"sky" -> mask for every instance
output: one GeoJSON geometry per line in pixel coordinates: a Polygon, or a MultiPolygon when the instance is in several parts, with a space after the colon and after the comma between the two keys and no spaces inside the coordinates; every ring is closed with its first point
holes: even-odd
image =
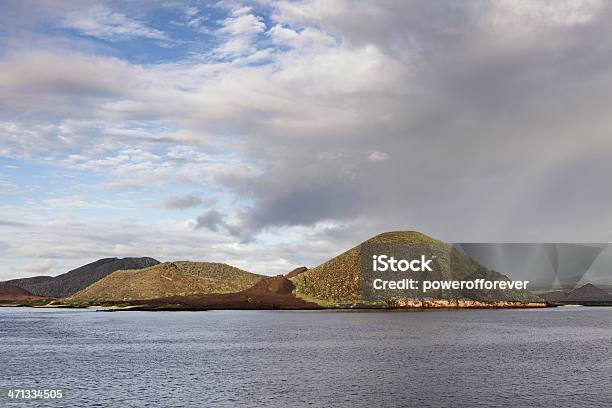
{"type": "Polygon", "coordinates": [[[0,279],[60,273],[103,257],[150,256],[160,260],[194,260],[224,262],[261,274],[279,274],[301,265],[313,266],[383,231],[417,230],[447,242],[612,242],[612,134],[612,41],[612,4],[596,0],[533,1],[355,1],[343,0],[265,1],[55,1],[5,0],[0,3],[0,259],[0,279]]]}

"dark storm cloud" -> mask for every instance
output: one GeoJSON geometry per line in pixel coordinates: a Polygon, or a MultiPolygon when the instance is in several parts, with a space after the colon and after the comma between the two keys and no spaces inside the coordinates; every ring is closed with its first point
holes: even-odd
{"type": "MultiPolygon", "coordinates": [[[[382,86],[368,94],[326,94],[328,100],[340,100],[357,114],[379,112],[381,116],[366,124],[359,120],[332,128],[314,123],[305,137],[300,129],[269,129],[247,148],[259,161],[275,164],[248,188],[256,204],[243,215],[243,223],[256,230],[277,225],[310,225],[326,219],[347,220],[357,215],[374,220],[378,230],[416,227],[448,240],[469,239],[525,240],[542,239],[609,239],[612,223],[608,215],[609,191],[603,188],[610,170],[606,162],[612,152],[612,141],[606,134],[611,122],[607,113],[612,106],[612,43],[599,40],[612,34],[607,18],[611,12],[594,2],[559,11],[551,2],[529,7],[501,2],[480,2],[454,6],[448,3],[415,2],[397,3],[382,2],[376,5],[359,3],[342,15],[323,16],[321,26],[344,39],[349,47],[358,48],[372,43],[385,53],[385,57],[403,67],[397,76],[406,80],[393,86],[382,86]],[[367,162],[367,149],[386,153],[389,159],[379,163],[367,162]],[[349,22],[362,21],[365,15],[373,15],[366,28],[349,22]],[[605,220],[604,224],[593,225],[592,219],[605,220]],[[586,194],[575,195],[568,191],[581,191],[586,194]],[[281,138],[283,147],[274,147],[281,138]]],[[[388,74],[385,65],[378,70],[381,76],[388,74]]]]}
{"type": "Polygon", "coordinates": [[[267,193],[257,192],[262,195],[257,201],[257,206],[246,214],[241,227],[244,233],[254,233],[265,227],[276,226],[282,226],[309,225],[325,219],[347,220],[357,215],[359,204],[363,200],[358,187],[348,184],[337,183],[333,184],[323,183],[295,187],[285,193],[271,189],[266,189],[267,193]]]}

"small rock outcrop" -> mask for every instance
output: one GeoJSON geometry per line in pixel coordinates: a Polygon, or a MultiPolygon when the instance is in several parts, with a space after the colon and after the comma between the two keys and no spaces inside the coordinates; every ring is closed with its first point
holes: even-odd
{"type": "Polygon", "coordinates": [[[290,279],[297,276],[302,273],[306,272],[308,269],[309,268],[303,266],[301,267],[296,268],[287,274],[286,273],[286,278],[289,279],[290,279]]]}

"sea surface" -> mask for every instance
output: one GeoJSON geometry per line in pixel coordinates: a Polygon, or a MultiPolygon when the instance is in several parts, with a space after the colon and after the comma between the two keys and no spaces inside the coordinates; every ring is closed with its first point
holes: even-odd
{"type": "Polygon", "coordinates": [[[62,389],[63,400],[12,400],[0,395],[0,406],[33,407],[234,407],[249,406],[298,407],[302,406],[349,407],[407,406],[412,407],[612,407],[612,308],[564,307],[551,309],[394,312],[283,311],[141,312],[98,312],[91,310],[0,308],[0,388],[5,395],[9,389],[62,389]]]}

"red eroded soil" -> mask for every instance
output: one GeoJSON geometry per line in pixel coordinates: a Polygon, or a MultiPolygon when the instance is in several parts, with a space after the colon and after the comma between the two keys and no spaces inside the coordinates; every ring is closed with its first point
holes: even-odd
{"type": "Polygon", "coordinates": [[[291,294],[294,288],[294,286],[290,280],[281,275],[277,276],[263,279],[250,288],[245,290],[239,293],[243,293],[253,295],[259,295],[282,294],[282,295],[291,294]]]}
{"type": "Polygon", "coordinates": [[[183,296],[178,296],[141,301],[128,302],[129,304],[153,309],[158,308],[164,308],[170,305],[175,305],[180,308],[186,308],[192,310],[237,309],[241,310],[248,309],[320,309],[319,305],[295,297],[292,293],[294,286],[288,279],[280,275],[274,277],[266,278],[260,281],[252,287],[243,291],[235,293],[183,296]]]}
{"type": "Polygon", "coordinates": [[[35,296],[26,290],[14,285],[6,283],[0,283],[0,301],[11,301],[9,302],[18,301],[24,301],[37,300],[46,299],[43,297],[35,296]]]}

